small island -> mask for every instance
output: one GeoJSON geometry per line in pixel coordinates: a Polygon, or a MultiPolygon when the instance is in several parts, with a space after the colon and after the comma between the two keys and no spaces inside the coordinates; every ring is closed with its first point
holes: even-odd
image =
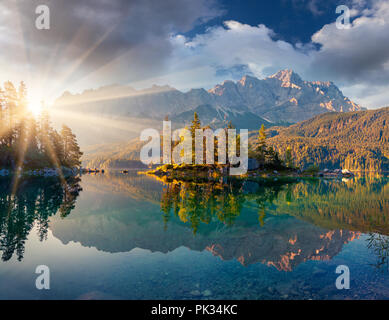
{"type": "MultiPolygon", "coordinates": [[[[264,124],[262,124],[259,130],[255,141],[249,145],[248,172],[237,178],[262,178],[279,176],[290,177],[333,177],[337,178],[342,177],[351,177],[355,175],[347,169],[338,169],[330,170],[328,169],[320,170],[316,163],[303,170],[294,165],[292,150],[289,146],[284,151],[282,158],[273,146],[267,144],[267,136],[264,124]]],[[[138,173],[144,174],[171,179],[190,180],[214,180],[229,175],[229,169],[232,165],[227,161],[226,165],[218,163],[217,146],[217,136],[214,142],[215,149],[214,151],[215,159],[214,164],[194,164],[194,158],[191,164],[184,163],[180,164],[165,164],[144,172],[144,170],[138,173]]],[[[192,136],[192,154],[194,154],[195,145],[195,130],[201,129],[203,131],[210,128],[208,125],[203,127],[196,112],[189,128],[192,136]]],[[[223,129],[227,132],[228,129],[234,128],[231,122],[223,129]]],[[[205,153],[207,152],[205,141],[203,147],[205,153]]],[[[239,147],[239,135],[237,135],[237,144],[239,147]]]]}

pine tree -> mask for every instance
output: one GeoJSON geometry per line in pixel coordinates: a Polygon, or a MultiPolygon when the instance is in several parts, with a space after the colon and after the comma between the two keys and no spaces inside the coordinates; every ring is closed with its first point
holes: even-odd
{"type": "Polygon", "coordinates": [[[195,164],[195,135],[196,129],[201,129],[201,123],[197,113],[195,111],[194,114],[194,118],[191,123],[190,130],[192,138],[192,164],[195,164]]]}
{"type": "Polygon", "coordinates": [[[4,84],[5,96],[5,102],[7,113],[8,122],[6,125],[7,132],[6,137],[8,146],[11,147],[13,143],[16,134],[14,128],[15,126],[17,110],[16,111],[17,105],[17,92],[12,82],[8,81],[4,84]]]}
{"type": "Polygon", "coordinates": [[[39,132],[40,152],[47,155],[47,157],[50,150],[50,145],[49,147],[50,139],[50,135],[52,130],[49,113],[48,113],[47,109],[43,109],[40,115],[39,122],[39,127],[40,125],[39,132]]]}
{"type": "Polygon", "coordinates": [[[55,165],[66,165],[65,155],[64,142],[62,137],[57,131],[53,130],[50,135],[50,140],[53,152],[54,152],[56,158],[57,164],[55,165]]]}
{"type": "Polygon", "coordinates": [[[277,168],[282,166],[282,162],[280,158],[279,159],[279,154],[277,153],[271,145],[267,150],[266,153],[266,162],[270,167],[277,168]]]}
{"type": "Polygon", "coordinates": [[[191,123],[190,129],[192,134],[193,139],[194,138],[195,130],[197,129],[201,129],[201,123],[197,113],[195,111],[194,114],[194,118],[191,123]]]}
{"type": "Polygon", "coordinates": [[[22,81],[17,91],[14,85],[9,81],[4,84],[4,92],[0,87],[0,167],[10,168],[14,169],[16,165],[23,167],[27,165],[30,168],[41,168],[47,166],[56,166],[65,165],[72,167],[80,165],[80,158],[82,154],[76,140],[76,138],[69,128],[64,127],[64,134],[60,135],[51,125],[49,114],[47,109],[43,110],[38,120],[27,110],[27,86],[22,81]],[[63,142],[64,136],[67,143],[66,150],[63,142]]]}
{"type": "Polygon", "coordinates": [[[26,158],[30,161],[32,161],[34,165],[38,165],[37,164],[40,154],[39,155],[38,141],[38,131],[39,131],[37,122],[33,116],[29,121],[28,124],[28,143],[27,147],[26,158]]]}
{"type": "Polygon", "coordinates": [[[288,168],[292,168],[294,167],[292,155],[292,150],[290,146],[288,146],[285,152],[285,161],[284,159],[285,164],[288,168]]]}
{"type": "Polygon", "coordinates": [[[28,116],[27,107],[27,88],[24,82],[22,81],[19,86],[17,97],[17,121],[15,127],[15,140],[14,145],[15,143],[14,149],[16,150],[16,154],[17,163],[21,164],[21,161],[23,161],[27,147],[28,139],[28,132],[27,123],[32,119],[28,116]]]}
{"type": "Polygon", "coordinates": [[[264,166],[266,159],[267,151],[266,140],[267,138],[265,130],[265,125],[264,127],[263,123],[258,133],[257,144],[255,156],[256,159],[260,165],[260,166],[264,166]]]}
{"type": "Polygon", "coordinates": [[[72,132],[70,128],[65,125],[62,126],[61,135],[63,144],[64,164],[69,167],[74,168],[72,167],[77,167],[81,165],[81,161],[80,160],[83,153],[81,152],[75,136],[72,132]]]}
{"type": "Polygon", "coordinates": [[[4,166],[6,164],[7,152],[5,135],[6,131],[5,118],[5,101],[4,92],[0,87],[0,125],[1,123],[0,130],[0,166],[4,166]]]}

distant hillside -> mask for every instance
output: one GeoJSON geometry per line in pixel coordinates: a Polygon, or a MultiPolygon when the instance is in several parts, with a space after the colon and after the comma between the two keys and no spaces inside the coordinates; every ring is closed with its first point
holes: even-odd
{"type": "MultiPolygon", "coordinates": [[[[268,131],[272,137],[268,139],[268,143],[274,146],[282,155],[289,145],[292,149],[292,152],[296,165],[304,168],[311,164],[316,164],[323,168],[346,168],[356,170],[389,170],[389,107],[381,109],[346,113],[329,113],[321,115],[286,128],[273,128],[268,131]]],[[[251,136],[250,140],[254,146],[256,136],[251,136]]]]}
{"type": "Polygon", "coordinates": [[[141,141],[140,142],[139,138],[135,138],[127,142],[122,142],[111,144],[105,144],[88,147],[84,150],[85,154],[83,158],[83,166],[90,168],[115,169],[123,169],[134,168],[139,169],[148,167],[139,161],[140,151],[141,147],[146,143],[141,141]]]}
{"type": "MultiPolygon", "coordinates": [[[[242,111],[238,113],[233,111],[217,110],[211,106],[207,105],[201,105],[193,110],[183,112],[173,116],[170,119],[173,124],[179,124],[188,125],[191,121],[193,117],[193,113],[196,112],[198,115],[201,123],[208,125],[215,129],[225,127],[230,122],[238,129],[242,128],[250,130],[255,130],[263,124],[267,127],[274,126],[274,123],[267,121],[263,118],[247,110],[242,107],[242,111]]],[[[279,121],[278,125],[282,124],[279,121]]],[[[285,123],[286,126],[289,123],[285,123]]]]}

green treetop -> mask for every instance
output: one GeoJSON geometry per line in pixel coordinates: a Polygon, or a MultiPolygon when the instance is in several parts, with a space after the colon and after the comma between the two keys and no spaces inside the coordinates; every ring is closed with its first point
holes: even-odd
{"type": "Polygon", "coordinates": [[[266,158],[267,149],[266,142],[266,138],[267,138],[265,130],[265,126],[262,124],[258,134],[256,151],[255,156],[256,160],[258,161],[260,165],[264,165],[266,158]]]}

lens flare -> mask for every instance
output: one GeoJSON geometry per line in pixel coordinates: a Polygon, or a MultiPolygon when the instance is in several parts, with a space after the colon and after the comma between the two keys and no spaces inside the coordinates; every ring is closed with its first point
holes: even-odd
{"type": "Polygon", "coordinates": [[[33,99],[29,101],[28,106],[28,110],[35,116],[39,116],[42,110],[42,100],[40,99],[33,99]]]}

